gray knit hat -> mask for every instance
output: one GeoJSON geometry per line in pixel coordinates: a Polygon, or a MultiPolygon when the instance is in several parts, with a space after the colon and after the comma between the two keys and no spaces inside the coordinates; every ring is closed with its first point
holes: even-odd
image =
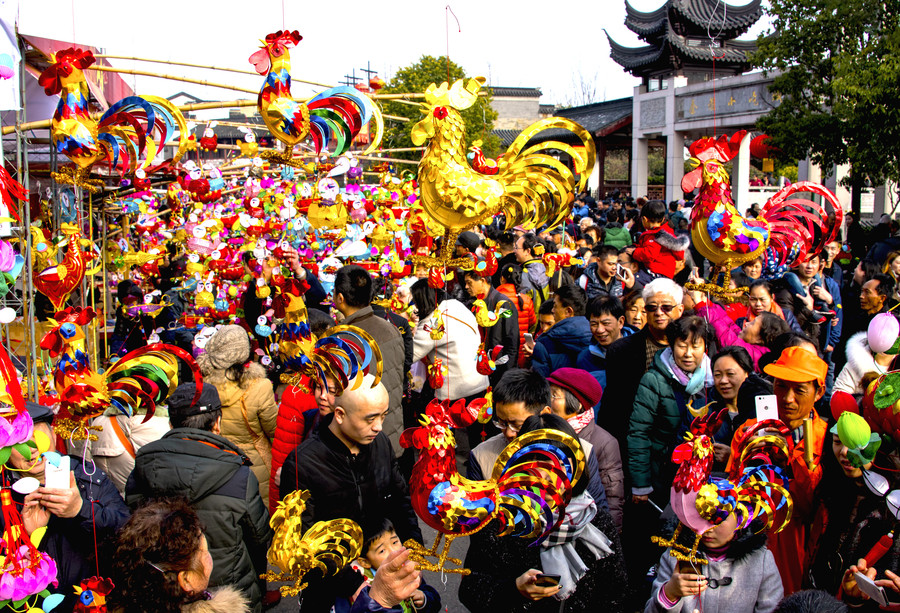
{"type": "Polygon", "coordinates": [[[246,363],[250,356],[250,342],[248,334],[245,329],[237,325],[225,325],[218,330],[209,340],[205,346],[204,359],[213,370],[224,370],[234,365],[246,363]]]}

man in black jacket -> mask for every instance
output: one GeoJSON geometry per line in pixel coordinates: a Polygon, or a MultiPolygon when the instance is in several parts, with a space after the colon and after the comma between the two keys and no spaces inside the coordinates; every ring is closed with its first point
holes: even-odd
{"type": "MultiPolygon", "coordinates": [[[[389,405],[389,396],[383,383],[373,387],[374,377],[367,375],[357,390],[346,390],[337,398],[334,413],[322,419],[316,431],[287,457],[282,469],[280,491],[282,499],[295,490],[307,490],[311,493],[301,520],[304,532],[316,522],[339,518],[351,519],[362,525],[370,525],[373,521],[388,518],[393,523],[401,541],[412,538],[422,543],[422,536],[410,500],[407,485],[398,468],[390,442],[381,430],[389,405]]],[[[318,580],[314,578],[301,595],[300,608],[304,613],[330,611],[336,596],[351,597],[363,581],[362,576],[348,568],[336,577],[318,580]]]]}
{"type": "Polygon", "coordinates": [[[143,447],[137,453],[134,470],[126,485],[126,501],[133,509],[149,498],[172,496],[184,497],[202,520],[213,561],[210,587],[230,585],[244,591],[255,613],[261,612],[265,585],[258,576],[267,571],[266,554],[272,538],[268,512],[260,495],[258,481],[250,469],[250,461],[238,447],[219,435],[222,415],[221,404],[216,388],[208,384],[203,386],[200,398],[194,403],[195,383],[181,384],[168,400],[169,418],[173,429],[162,438],[143,447]]]}
{"type": "MultiPolygon", "coordinates": [[[[66,595],[65,601],[55,609],[61,612],[71,611],[76,601],[73,588],[83,580],[97,574],[94,540],[102,547],[105,541],[114,539],[116,532],[126,523],[130,514],[116,488],[106,475],[99,468],[90,474],[84,473],[81,458],[69,457],[71,467],[66,488],[48,488],[45,484],[45,468],[49,459],[45,456],[40,458],[34,449],[30,461],[13,449],[9,459],[9,470],[5,474],[11,486],[24,477],[36,478],[42,486],[23,497],[14,489],[11,496],[21,512],[24,528],[28,535],[42,527],[47,529],[37,549],[53,558],[57,567],[58,591],[66,595]]],[[[55,452],[56,437],[52,430],[53,412],[47,407],[27,401],[27,410],[34,423],[34,433],[42,433],[50,442],[48,452],[55,452]]],[[[108,568],[101,556],[99,563],[102,575],[108,568]]],[[[7,528],[0,513],[0,535],[7,528]]]]}

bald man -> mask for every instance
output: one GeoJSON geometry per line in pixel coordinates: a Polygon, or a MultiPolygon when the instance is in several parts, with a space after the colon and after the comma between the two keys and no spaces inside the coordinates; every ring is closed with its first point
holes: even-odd
{"type": "MultiPolygon", "coordinates": [[[[317,429],[288,456],[283,466],[280,485],[281,498],[295,490],[307,490],[311,493],[301,520],[303,529],[307,530],[316,522],[339,518],[353,519],[364,528],[379,523],[385,518],[391,519],[402,542],[410,538],[422,542],[422,537],[416,516],[411,506],[407,484],[398,469],[390,441],[381,429],[389,408],[389,395],[383,383],[373,386],[374,378],[367,375],[359,387],[336,397],[334,412],[320,419],[317,429]]],[[[301,594],[300,609],[304,613],[330,610],[337,596],[352,597],[362,583],[362,576],[349,569],[335,577],[312,582],[301,594]]]]}

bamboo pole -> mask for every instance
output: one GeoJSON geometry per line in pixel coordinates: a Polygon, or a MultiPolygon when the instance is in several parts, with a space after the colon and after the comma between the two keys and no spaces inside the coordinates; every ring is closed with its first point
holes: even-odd
{"type": "MultiPolygon", "coordinates": [[[[94,56],[95,58],[116,59],[156,63],[207,69],[211,70],[233,72],[233,73],[250,75],[258,77],[262,75],[255,71],[231,68],[208,66],[191,63],[135,57],[123,56],[108,54],[100,54],[94,56]]],[[[321,83],[301,79],[297,79],[292,77],[292,81],[327,88],[334,86],[321,83]]]]}
{"type": "Polygon", "coordinates": [[[177,76],[130,69],[123,69],[98,65],[94,65],[83,69],[105,72],[110,72],[166,79],[206,86],[232,90],[253,94],[258,93],[258,90],[253,90],[232,85],[207,81],[203,80],[177,76]]]}
{"type": "MultiPolygon", "coordinates": [[[[237,99],[237,100],[190,103],[177,106],[180,111],[187,112],[202,110],[210,110],[226,108],[234,108],[253,107],[257,106],[257,99],[237,99]]],[[[48,129],[51,124],[51,119],[40,120],[2,127],[2,134],[6,135],[15,133],[17,129],[23,131],[43,129],[48,129]]],[[[395,116],[384,115],[384,117],[389,118],[408,121],[408,118],[399,118],[395,116]]],[[[310,98],[294,98],[299,102],[306,102],[310,98]]],[[[90,115],[94,119],[98,119],[101,114],[97,113],[90,115]]]]}

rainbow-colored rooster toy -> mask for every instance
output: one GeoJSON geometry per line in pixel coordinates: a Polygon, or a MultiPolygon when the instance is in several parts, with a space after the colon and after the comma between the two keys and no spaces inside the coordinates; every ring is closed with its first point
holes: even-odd
{"type": "Polygon", "coordinates": [[[368,97],[355,88],[347,86],[334,87],[321,92],[305,103],[294,100],[291,94],[290,56],[289,48],[296,46],[302,38],[298,31],[278,31],[266,36],[261,49],[250,56],[249,61],[261,75],[267,75],[258,97],[258,110],[270,132],[288,147],[285,153],[265,152],[263,156],[281,163],[301,168],[301,163],[292,159],[293,148],[309,136],[312,140],[317,154],[334,144],[336,156],[346,152],[362,128],[375,118],[376,132],[364,154],[368,154],[379,146],[383,132],[383,119],[381,113],[368,97]]]}
{"type": "Polygon", "coordinates": [[[71,48],[60,51],[51,58],[51,64],[40,76],[38,81],[48,95],[62,94],[51,123],[51,138],[59,153],[65,154],[74,163],[75,168],[65,168],[53,175],[56,180],[84,187],[90,191],[96,191],[99,182],[87,179],[93,164],[104,159],[121,174],[132,174],[138,167],[145,168],[148,174],[163,166],[173,164],[181,158],[187,146],[186,138],[180,138],[176,152],[172,159],[151,167],[152,160],[179,131],[182,136],[187,133],[186,123],[181,112],[166,99],[155,96],[129,96],[112,105],[97,121],[91,117],[88,105],[90,93],[83,71],[96,62],[91,50],[71,48]]]}
{"type": "Polygon", "coordinates": [[[787,466],[792,450],[792,439],[784,424],[776,420],[761,421],[746,432],[738,443],[739,456],[735,458],[730,480],[711,477],[713,458],[713,436],[722,424],[726,409],[708,415],[707,407],[699,411],[685,437],[685,442],[676,447],[671,460],[679,465],[670,493],[670,502],[680,522],[671,539],[652,537],[653,541],[670,549],[670,555],[693,564],[707,564],[706,559],[697,556],[697,548],[703,533],[721,523],[732,513],[737,514],[738,528],[747,528],[754,519],[766,518],[766,528],[780,531],[791,521],[792,501],[788,488],[788,477],[782,466],[787,466]],[[690,550],[677,541],[683,525],[693,531],[696,537],[690,550]],[[770,430],[778,432],[779,436],[768,434],[770,430]]]}
{"type": "Polygon", "coordinates": [[[431,549],[426,550],[412,540],[404,544],[411,550],[411,557],[421,569],[468,574],[468,569],[444,567],[447,561],[461,566],[460,560],[447,557],[452,539],[478,532],[495,519],[502,523],[500,534],[543,540],[562,520],[574,485],[582,478],[586,460],[579,442],[558,431],[542,429],[522,434],[508,445],[495,462],[491,479],[476,482],[463,477],[457,471],[453,428],[465,428],[477,420],[483,423],[491,419],[492,409],[486,399],[478,399],[466,406],[464,399],[452,403],[434,399],[420,419],[421,426],[407,429],[401,436],[400,446],[421,450],[410,480],[412,506],[420,518],[439,533],[431,549]],[[437,564],[428,563],[425,557],[438,557],[437,564]],[[443,536],[446,541],[439,555],[437,549],[443,536]]]}
{"type": "Polygon", "coordinates": [[[191,355],[177,346],[159,343],[142,347],[126,354],[102,375],[91,368],[85,344],[85,334],[81,326],[88,324],[95,318],[94,310],[69,307],[56,313],[53,320],[54,326],[41,340],[40,347],[49,352],[52,358],[57,358],[53,376],[62,410],[75,419],[57,419],[53,427],[60,433],[78,439],[89,437],[83,423],[110,410],[127,415],[145,413],[148,419],[154,414],[157,404],[162,403],[179,384],[179,359],[185,361],[192,371],[197,388],[194,400],[199,398],[203,385],[198,366],[191,355]]]}
{"type": "Polygon", "coordinates": [[[746,131],[738,131],[730,139],[726,136],[699,139],[690,145],[691,163],[696,168],[683,177],[682,188],[687,193],[699,188],[691,214],[691,240],[700,253],[726,275],[721,285],[710,283],[689,287],[724,297],[735,294],[734,290],[729,291],[730,270],[762,255],[765,260],[765,274],[767,278],[776,278],[811,255],[817,253],[836,236],[842,224],[843,214],[840,203],[830,191],[821,185],[805,181],[792,184],[777,192],[766,204],[756,219],[743,217],[733,202],[729,175],[724,165],[737,155],[746,131]],[[828,206],[828,210],[811,200],[789,197],[799,193],[818,194],[828,206]]]}

